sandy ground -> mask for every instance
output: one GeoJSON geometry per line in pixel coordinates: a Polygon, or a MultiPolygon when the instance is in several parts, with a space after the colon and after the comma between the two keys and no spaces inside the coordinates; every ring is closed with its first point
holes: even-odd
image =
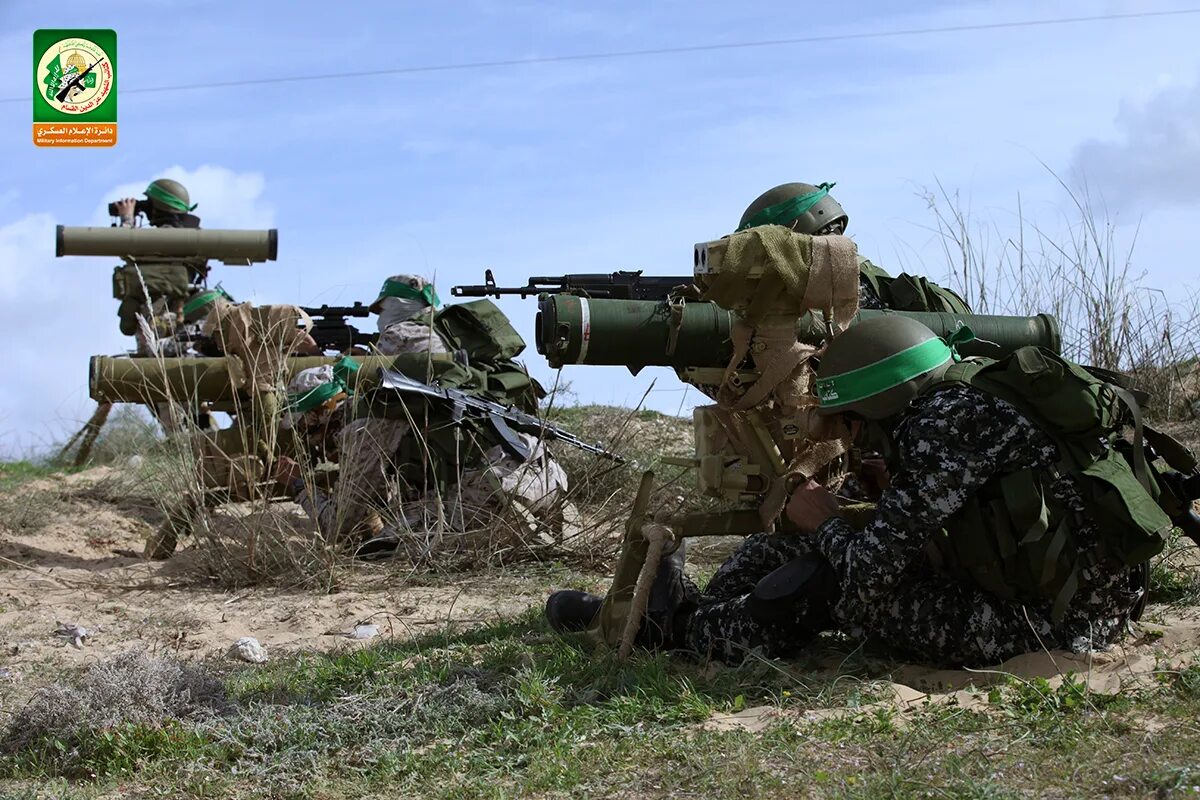
{"type": "MultiPolygon", "coordinates": [[[[38,526],[14,529],[10,520],[0,518],[0,697],[5,683],[43,684],[65,666],[80,665],[139,646],[185,658],[222,657],[239,637],[255,636],[270,654],[360,646],[388,637],[408,638],[448,624],[474,624],[512,615],[543,602],[551,587],[535,576],[514,574],[457,575],[443,583],[374,567],[348,579],[339,591],[328,593],[306,589],[263,588],[223,590],[204,584],[194,549],[185,549],[168,561],[147,561],[119,552],[140,551],[144,537],[152,528],[144,509],[111,502],[60,502],[85,495],[112,472],[96,471],[38,481],[20,488],[33,499],[48,492],[60,501],[42,510],[38,526]],[[59,623],[75,623],[92,633],[78,645],[54,632],[59,623]],[[377,623],[379,635],[364,641],[345,636],[364,622],[377,623]]],[[[1192,663],[1200,652],[1200,608],[1175,609],[1151,606],[1130,636],[1109,651],[1084,655],[1053,651],[1022,655],[991,671],[941,670],[911,665],[894,670],[878,704],[905,713],[931,703],[949,703],[972,709],[985,703],[986,687],[1010,676],[1026,679],[1045,677],[1055,686],[1070,672],[1099,692],[1115,692],[1152,681],[1156,673],[1192,663]]],[[[836,711],[787,712],[765,706],[710,720],[709,726],[758,729],[785,713],[799,721],[821,719],[836,711]]],[[[840,665],[831,658],[825,669],[835,673],[840,665]]]]}
{"type": "MultiPolygon", "coordinates": [[[[547,592],[534,581],[501,575],[459,576],[444,582],[408,578],[394,570],[372,567],[343,581],[346,587],[332,593],[303,589],[256,588],[240,590],[206,587],[194,550],[186,546],[169,561],[145,561],[129,553],[140,552],[151,525],[131,509],[95,503],[58,503],[39,512],[47,518],[34,529],[13,531],[0,521],[0,682],[27,679],[38,684],[63,666],[83,664],[139,646],[188,658],[222,656],[239,637],[254,636],[272,654],[366,644],[343,636],[365,621],[378,625],[378,637],[408,638],[451,623],[476,623],[513,615],[544,601],[547,592]],[[77,646],[68,638],[54,634],[59,623],[78,624],[92,633],[77,646]]],[[[51,486],[64,498],[83,492],[106,474],[96,470],[79,475],[38,481],[20,488],[32,496],[51,486]]]]}

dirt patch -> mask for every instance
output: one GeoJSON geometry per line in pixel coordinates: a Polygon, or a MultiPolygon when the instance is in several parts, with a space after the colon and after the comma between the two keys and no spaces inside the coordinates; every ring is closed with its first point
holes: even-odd
{"type": "Polygon", "coordinates": [[[0,689],[30,679],[43,682],[63,666],[85,664],[138,647],[188,658],[220,656],[241,636],[257,637],[271,655],[339,646],[359,647],[386,637],[405,638],[443,625],[481,622],[515,614],[544,600],[544,592],[531,582],[500,581],[494,576],[466,576],[450,585],[435,585],[393,568],[367,565],[347,576],[338,592],[268,588],[237,591],[205,587],[194,548],[185,548],[169,561],[146,561],[126,553],[140,552],[151,527],[139,506],[89,501],[101,488],[107,472],[96,469],[85,474],[41,479],[18,489],[32,498],[38,492],[58,499],[33,510],[37,522],[14,530],[0,521],[0,667],[5,670],[0,689]],[[58,623],[75,623],[90,631],[79,647],[55,632],[58,623]],[[356,625],[368,621],[378,625],[378,634],[367,639],[349,638],[356,625]]]}

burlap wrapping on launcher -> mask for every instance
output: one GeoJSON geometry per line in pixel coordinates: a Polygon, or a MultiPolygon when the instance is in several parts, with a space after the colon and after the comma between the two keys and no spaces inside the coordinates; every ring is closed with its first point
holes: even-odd
{"type": "Polygon", "coordinates": [[[248,303],[218,304],[205,320],[204,331],[230,358],[239,360],[245,377],[243,389],[250,395],[249,407],[238,414],[238,427],[198,440],[196,451],[202,484],[209,488],[226,488],[241,499],[254,494],[254,485],[263,479],[275,459],[280,411],[280,398],[288,379],[287,357],[298,349],[312,327],[312,319],[297,306],[282,304],[257,307],[248,303]]]}
{"type": "Polygon", "coordinates": [[[789,428],[800,431],[800,436],[786,436],[778,428],[770,431],[786,466],[782,474],[775,477],[759,509],[765,528],[771,529],[787,501],[787,489],[799,479],[813,477],[845,453],[850,446],[843,428],[816,414],[815,375],[809,361],[819,349],[796,340],[796,320],[810,310],[821,311],[833,334],[844,331],[858,312],[858,262],[855,244],[844,236],[807,236],[780,226],[760,226],[726,237],[720,258],[721,270],[707,283],[703,297],[736,311],[732,334],[734,350],[716,399],[721,412],[717,415],[733,442],[746,440],[747,412],[758,409],[763,419],[789,419],[789,428]],[[733,380],[747,354],[752,356],[760,377],[746,389],[733,380]]]}

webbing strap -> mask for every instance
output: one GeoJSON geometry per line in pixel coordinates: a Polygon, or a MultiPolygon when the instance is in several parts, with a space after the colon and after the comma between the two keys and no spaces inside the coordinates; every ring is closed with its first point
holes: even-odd
{"type": "Polygon", "coordinates": [[[1140,406],[1134,396],[1130,391],[1111,383],[1104,384],[1112,389],[1115,395],[1129,411],[1132,417],[1134,425],[1133,452],[1133,470],[1139,482],[1148,494],[1153,498],[1154,490],[1146,463],[1143,430],[1143,422],[1140,406]]]}

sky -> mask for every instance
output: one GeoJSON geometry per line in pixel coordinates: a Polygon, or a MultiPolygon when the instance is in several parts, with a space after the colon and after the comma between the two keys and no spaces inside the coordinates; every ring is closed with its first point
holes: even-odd
{"type": "MultiPolygon", "coordinates": [[[[88,417],[87,358],[134,347],[118,330],[109,259],[53,257],[54,225],[107,225],[106,202],[139,192],[156,176],[186,184],[206,228],[279,228],[279,260],[247,268],[216,266],[212,274],[239,300],[309,304],[368,301],[388,274],[420,271],[435,280],[443,299],[456,284],[481,282],[485,267],[512,285],[532,275],[641,269],[650,274],[687,274],[693,245],[729,233],[752,198],[778,183],[834,181],[859,251],[894,274],[905,270],[948,283],[948,270],[923,190],[939,184],[964,198],[975,217],[1009,227],[1017,210],[1048,228],[1059,223],[1069,200],[1058,178],[1098,197],[1123,238],[1137,236],[1134,267],[1148,285],[1177,295],[1200,283],[1193,254],[1200,252],[1200,15],[939,33],[400,74],[377,73],[399,68],[1183,9],[1179,0],[842,3],[834,15],[793,3],[462,1],[452,5],[361,0],[353,4],[146,0],[84,6],[0,0],[0,302],[7,380],[0,382],[0,456],[28,454],[62,439],[88,417]],[[30,68],[33,30],[45,27],[113,28],[118,32],[118,143],[114,148],[42,149],[31,144],[30,68]],[[337,72],[367,73],[354,78],[138,93],[132,90],[337,72]]],[[[637,405],[685,415],[702,400],[667,371],[568,366],[557,378],[570,384],[569,401],[637,405]]],[[[534,300],[506,299],[500,304],[529,344],[524,363],[549,387],[557,377],[533,348],[534,300]]]]}

